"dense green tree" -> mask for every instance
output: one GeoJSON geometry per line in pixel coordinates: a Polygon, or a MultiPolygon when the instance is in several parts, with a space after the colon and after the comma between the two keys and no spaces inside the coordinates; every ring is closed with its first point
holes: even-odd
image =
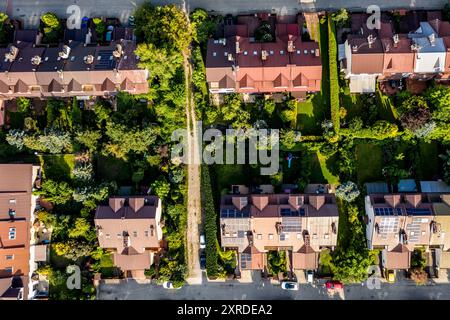
{"type": "Polygon", "coordinates": [[[74,227],[69,230],[68,233],[69,237],[72,238],[86,237],[93,229],[91,229],[91,225],[89,221],[88,221],[84,218],[76,218],[75,220],[74,227]]]}
{"type": "Polygon", "coordinates": [[[75,140],[77,142],[88,149],[90,152],[94,152],[97,150],[98,144],[99,141],[101,137],[101,133],[100,131],[92,130],[87,130],[85,131],[80,131],[76,133],[75,140]]]}
{"type": "Polygon", "coordinates": [[[162,200],[166,198],[170,191],[170,183],[169,183],[164,179],[161,179],[154,181],[151,186],[152,188],[152,193],[156,194],[158,197],[162,199],[162,200]]]}
{"type": "Polygon", "coordinates": [[[60,182],[54,181],[50,179],[46,179],[42,184],[40,189],[35,190],[35,194],[42,196],[46,200],[54,204],[63,204],[71,200],[73,193],[73,189],[65,182],[60,182]]]}
{"type": "Polygon", "coordinates": [[[352,202],[353,201],[359,196],[360,192],[358,189],[357,185],[353,182],[352,181],[348,181],[336,187],[336,196],[348,202],[352,202]]]}

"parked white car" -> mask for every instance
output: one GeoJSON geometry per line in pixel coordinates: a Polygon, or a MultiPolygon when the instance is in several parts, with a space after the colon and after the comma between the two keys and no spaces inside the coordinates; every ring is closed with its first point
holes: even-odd
{"type": "Polygon", "coordinates": [[[308,283],[312,284],[314,280],[314,272],[312,270],[308,270],[306,273],[307,279],[307,283],[308,283]]]}
{"type": "Polygon", "coordinates": [[[299,286],[297,282],[289,281],[285,281],[281,283],[281,288],[285,290],[299,290],[299,286]]]}
{"type": "Polygon", "coordinates": [[[205,249],[206,247],[205,235],[203,234],[201,234],[200,237],[200,249],[205,249]]]}

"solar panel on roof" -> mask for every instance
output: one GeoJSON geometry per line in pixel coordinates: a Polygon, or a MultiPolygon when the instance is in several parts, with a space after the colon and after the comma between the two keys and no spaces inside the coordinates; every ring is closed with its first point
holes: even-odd
{"type": "Polygon", "coordinates": [[[407,215],[430,215],[432,214],[431,209],[427,208],[406,208],[406,211],[407,215]]]}

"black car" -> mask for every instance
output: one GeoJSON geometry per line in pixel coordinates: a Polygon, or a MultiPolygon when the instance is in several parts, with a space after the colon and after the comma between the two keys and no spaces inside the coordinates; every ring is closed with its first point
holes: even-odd
{"type": "Polygon", "coordinates": [[[200,266],[201,270],[205,270],[206,268],[206,255],[204,250],[202,250],[200,254],[200,266]]]}

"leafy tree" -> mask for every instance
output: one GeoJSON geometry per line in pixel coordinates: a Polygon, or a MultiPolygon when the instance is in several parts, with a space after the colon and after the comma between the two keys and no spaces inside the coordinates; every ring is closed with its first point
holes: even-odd
{"type": "Polygon", "coordinates": [[[414,132],[415,131],[420,129],[427,124],[427,123],[431,117],[431,113],[430,113],[429,109],[423,108],[424,107],[420,107],[418,108],[409,110],[403,113],[400,117],[400,121],[403,127],[410,130],[414,132]]]}
{"type": "Polygon", "coordinates": [[[265,21],[263,21],[259,27],[255,29],[254,33],[255,39],[255,40],[263,42],[269,42],[273,41],[272,28],[269,22],[265,21]]]}
{"type": "Polygon", "coordinates": [[[190,15],[190,19],[192,28],[196,30],[196,41],[201,44],[205,44],[208,39],[214,32],[216,27],[216,22],[208,15],[207,11],[201,8],[196,8],[190,15]]]}
{"type": "Polygon", "coordinates": [[[94,173],[92,164],[88,162],[89,163],[82,162],[78,162],[75,166],[72,172],[74,179],[84,183],[88,182],[93,179],[93,175],[94,173]]]}
{"type": "Polygon", "coordinates": [[[268,271],[273,275],[277,275],[281,273],[285,274],[287,271],[287,267],[286,252],[284,251],[269,251],[267,259],[268,259],[268,271]]]}
{"type": "Polygon", "coordinates": [[[70,238],[73,238],[86,237],[86,235],[92,231],[90,223],[84,218],[76,218],[74,225],[74,227],[69,230],[68,234],[70,238]]]}
{"type": "Polygon", "coordinates": [[[425,270],[421,268],[413,267],[415,268],[411,268],[410,275],[411,280],[412,280],[418,285],[425,285],[427,281],[428,276],[425,270]]]}
{"type": "Polygon", "coordinates": [[[106,29],[106,26],[102,18],[96,17],[97,18],[93,18],[92,20],[95,26],[95,31],[102,36],[106,29]]]}
{"type": "Polygon", "coordinates": [[[90,152],[94,152],[97,150],[98,142],[99,141],[101,137],[101,132],[99,131],[91,130],[87,130],[85,131],[81,131],[76,133],[75,140],[77,142],[88,149],[90,152]]]}
{"type": "Polygon", "coordinates": [[[444,178],[447,183],[450,183],[450,149],[447,149],[445,153],[438,156],[443,160],[443,162],[444,178]]]}
{"type": "Polygon", "coordinates": [[[346,9],[345,8],[341,8],[341,9],[331,15],[332,16],[332,20],[335,22],[337,27],[343,27],[349,20],[350,16],[346,9]]]}
{"type": "Polygon", "coordinates": [[[53,244],[52,247],[54,251],[58,256],[62,256],[70,260],[75,261],[83,257],[88,257],[93,249],[90,244],[72,239],[64,242],[58,242],[53,244]]]}
{"type": "Polygon", "coordinates": [[[50,32],[53,29],[59,29],[61,26],[61,24],[58,18],[54,13],[48,12],[47,13],[42,16],[41,15],[41,20],[48,29],[46,29],[50,32]]]}
{"type": "Polygon", "coordinates": [[[31,100],[28,98],[24,97],[20,97],[16,99],[17,108],[18,112],[24,113],[28,113],[30,111],[31,107],[31,100]]]}
{"type": "Polygon", "coordinates": [[[232,122],[233,127],[238,128],[243,128],[250,127],[249,121],[250,119],[250,113],[242,108],[242,99],[241,95],[233,93],[225,96],[221,111],[222,111],[223,120],[232,122]]]}
{"type": "Polygon", "coordinates": [[[135,13],[136,28],[135,29],[136,36],[142,41],[146,43],[152,43],[159,47],[164,47],[175,52],[187,52],[188,48],[192,41],[192,39],[196,37],[195,32],[190,25],[184,12],[175,5],[158,6],[154,7],[150,2],[146,2],[137,9],[135,13]]]}
{"type": "Polygon", "coordinates": [[[283,148],[288,150],[293,149],[300,140],[301,136],[299,132],[293,130],[287,129],[281,129],[280,136],[280,141],[283,148]]]}
{"type": "Polygon", "coordinates": [[[71,187],[65,182],[58,182],[48,179],[46,179],[42,184],[40,189],[36,190],[34,194],[41,196],[46,200],[54,204],[64,204],[72,199],[73,191],[71,187]]]}
{"type": "Polygon", "coordinates": [[[8,19],[8,15],[6,13],[2,12],[0,12],[0,29],[1,29],[3,25],[6,21],[8,19]]]}
{"type": "Polygon", "coordinates": [[[173,78],[177,71],[182,65],[182,56],[177,53],[173,53],[163,47],[159,48],[151,43],[140,43],[135,50],[136,55],[139,56],[139,67],[149,70],[149,80],[150,84],[159,83],[163,89],[169,89],[169,81],[173,78]]]}
{"type": "Polygon", "coordinates": [[[151,186],[153,191],[157,196],[163,200],[165,198],[166,198],[170,191],[170,183],[169,183],[164,179],[161,179],[154,181],[151,186]]]}
{"type": "Polygon", "coordinates": [[[110,154],[116,157],[116,158],[126,160],[129,152],[135,152],[133,153],[141,154],[147,151],[149,146],[154,143],[158,135],[159,131],[157,127],[146,127],[142,130],[136,129],[131,129],[124,125],[109,122],[106,127],[106,134],[111,142],[106,144],[105,149],[106,154],[110,154]]]}
{"type": "Polygon", "coordinates": [[[291,127],[295,127],[296,120],[297,118],[297,103],[295,99],[292,99],[287,102],[286,107],[287,105],[287,109],[282,110],[280,115],[283,122],[285,122],[289,123],[291,127]]]}
{"type": "Polygon", "coordinates": [[[353,201],[359,196],[360,192],[358,189],[357,185],[353,182],[352,181],[348,181],[336,187],[336,196],[348,202],[352,202],[353,201]]]}
{"type": "Polygon", "coordinates": [[[7,141],[9,145],[13,146],[19,150],[22,150],[24,145],[25,132],[22,130],[12,129],[14,130],[10,130],[6,136],[6,141],[7,141]]]}
{"type": "Polygon", "coordinates": [[[276,105],[274,100],[272,99],[266,99],[264,102],[264,110],[269,117],[272,115],[275,109],[276,105]]]}

